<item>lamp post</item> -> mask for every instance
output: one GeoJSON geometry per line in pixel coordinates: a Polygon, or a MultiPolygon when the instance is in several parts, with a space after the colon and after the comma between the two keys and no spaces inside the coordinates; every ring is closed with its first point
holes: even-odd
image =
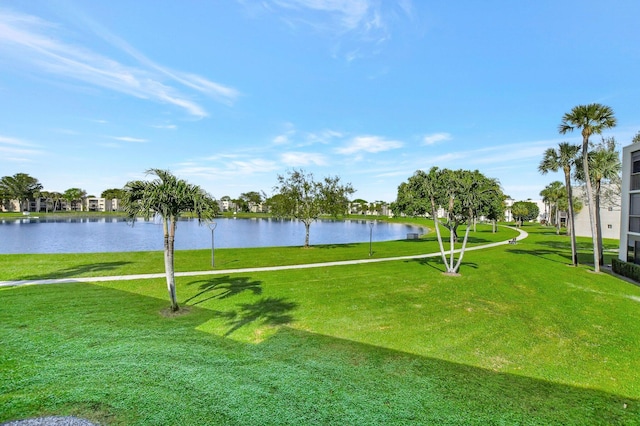
{"type": "Polygon", "coordinates": [[[370,229],[370,246],[369,255],[371,258],[372,254],[372,230],[374,225],[374,221],[370,221],[369,223],[370,229]]]}
{"type": "Polygon", "coordinates": [[[207,225],[211,231],[211,264],[212,268],[215,267],[214,248],[214,232],[217,225],[217,223],[213,221],[209,221],[208,223],[207,221],[207,225]]]}

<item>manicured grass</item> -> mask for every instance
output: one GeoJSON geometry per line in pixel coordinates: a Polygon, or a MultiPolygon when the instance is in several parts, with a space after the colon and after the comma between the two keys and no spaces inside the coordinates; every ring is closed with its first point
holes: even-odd
{"type": "MultiPolygon", "coordinates": [[[[165,272],[162,251],[150,252],[105,253],[38,255],[13,254],[0,256],[0,280],[27,280],[48,278],[86,277],[165,272]]],[[[301,264],[344,260],[369,258],[369,243],[355,243],[343,245],[315,245],[308,249],[297,247],[279,247],[236,249],[215,249],[216,269],[229,269],[277,265],[301,264]]],[[[421,239],[378,242],[373,243],[373,257],[379,258],[429,253],[438,251],[435,234],[431,233],[421,239]]],[[[176,252],[175,263],[176,271],[195,271],[211,269],[211,250],[186,250],[176,252]]],[[[480,225],[470,237],[469,246],[507,240],[518,234],[509,228],[499,228],[499,232],[493,233],[490,226],[480,225]]],[[[419,224],[427,226],[432,223],[420,218],[419,224]]]]}
{"type": "Polygon", "coordinates": [[[526,227],[532,236],[519,244],[466,253],[460,277],[444,276],[438,259],[218,276],[178,278],[178,296],[187,313],[173,317],[162,315],[168,304],[163,280],[36,286],[0,289],[2,309],[0,328],[0,421],[43,414],[74,414],[113,424],[640,424],[640,288],[606,274],[593,274],[588,267],[569,267],[568,239],[544,228],[526,227]]]}

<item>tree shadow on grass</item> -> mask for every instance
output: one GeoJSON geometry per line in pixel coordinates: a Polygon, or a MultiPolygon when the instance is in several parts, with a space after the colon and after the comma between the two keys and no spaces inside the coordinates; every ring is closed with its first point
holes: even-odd
{"type": "MultiPolygon", "coordinates": [[[[405,263],[413,262],[421,265],[428,266],[440,272],[445,273],[446,269],[442,262],[441,256],[434,256],[432,257],[418,258],[405,261],[405,263]]],[[[478,269],[479,266],[475,263],[471,262],[465,262],[463,261],[460,266],[460,269],[467,267],[474,269],[478,269]]]]}
{"type": "Polygon", "coordinates": [[[350,248],[355,247],[355,244],[351,243],[347,243],[345,244],[324,244],[312,246],[313,247],[320,249],[329,249],[346,248],[350,248]]]}
{"type": "MultiPolygon", "coordinates": [[[[535,242],[537,244],[549,247],[553,249],[560,250],[571,251],[571,243],[567,236],[567,240],[550,240],[535,242]]],[[[587,243],[577,242],[577,250],[592,250],[591,243],[587,243]]]]}
{"type": "Polygon", "coordinates": [[[273,326],[282,325],[286,325],[293,322],[293,316],[289,313],[299,305],[297,303],[288,301],[284,298],[267,297],[259,300],[253,303],[245,303],[237,305],[239,309],[230,311],[215,311],[214,315],[219,318],[225,319],[227,324],[231,328],[223,335],[227,337],[244,326],[254,323],[260,323],[260,325],[269,325],[273,326]]]}
{"type": "Polygon", "coordinates": [[[199,284],[199,292],[193,296],[185,300],[185,303],[196,305],[212,299],[223,299],[231,297],[246,291],[249,291],[256,295],[262,294],[262,281],[253,281],[248,277],[233,277],[227,275],[219,277],[204,280],[194,281],[187,285],[199,284]]]}
{"type": "Polygon", "coordinates": [[[91,263],[80,265],[78,265],[52,272],[48,272],[44,274],[23,276],[18,279],[22,280],[31,280],[56,279],[85,276],[98,276],[102,273],[115,270],[125,265],[131,264],[133,262],[120,261],[115,262],[105,262],[91,263]]]}
{"type": "Polygon", "coordinates": [[[571,264],[571,254],[565,254],[561,252],[556,250],[538,249],[519,249],[511,248],[506,250],[506,252],[515,254],[520,255],[530,255],[538,257],[545,260],[563,264],[571,264]],[[554,257],[560,257],[566,259],[566,261],[558,260],[552,258],[554,257]]]}

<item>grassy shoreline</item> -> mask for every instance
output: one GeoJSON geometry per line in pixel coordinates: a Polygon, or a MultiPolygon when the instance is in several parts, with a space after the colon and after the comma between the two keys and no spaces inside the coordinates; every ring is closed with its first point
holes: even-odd
{"type": "MultiPolygon", "coordinates": [[[[640,288],[606,274],[593,274],[588,266],[570,267],[569,240],[546,227],[525,227],[531,237],[517,244],[466,253],[459,277],[446,277],[438,258],[299,270],[177,278],[178,298],[185,310],[179,316],[168,316],[166,287],[162,279],[9,288],[0,290],[3,309],[0,325],[0,421],[49,414],[74,414],[107,424],[529,424],[640,424],[640,301],[640,288]]],[[[309,256],[347,256],[369,246],[293,248],[287,263],[309,256]]],[[[230,254],[226,260],[244,264],[278,262],[279,248],[230,254]]],[[[391,242],[380,251],[421,250],[434,242],[427,240],[391,242]]],[[[80,256],[57,268],[88,266],[99,259],[80,256]]],[[[122,261],[103,256],[103,273],[127,266],[108,264],[122,261]]],[[[588,239],[580,240],[580,259],[589,260],[588,239]]],[[[30,273],[27,260],[14,275],[30,273]]],[[[182,253],[185,262],[199,254],[182,253]]],[[[4,262],[0,272],[7,275],[4,262]]]]}
{"type": "MultiPolygon", "coordinates": [[[[122,275],[164,272],[163,251],[141,252],[85,253],[61,254],[9,254],[0,256],[0,281],[15,280],[122,275]]],[[[236,248],[215,249],[215,269],[230,269],[254,267],[289,265],[362,259],[369,259],[369,243],[315,245],[307,249],[298,246],[284,247],[236,248]]],[[[372,258],[380,258],[415,255],[438,252],[439,248],[435,236],[432,232],[416,240],[402,240],[374,242],[372,258]]],[[[201,250],[178,250],[175,254],[175,267],[178,272],[211,270],[211,252],[208,248],[201,250]]],[[[492,242],[505,241],[516,236],[518,232],[507,228],[500,228],[499,232],[493,233],[489,225],[480,225],[470,237],[467,245],[471,247],[492,242]]],[[[428,224],[423,220],[419,224],[426,227],[428,224]]]]}

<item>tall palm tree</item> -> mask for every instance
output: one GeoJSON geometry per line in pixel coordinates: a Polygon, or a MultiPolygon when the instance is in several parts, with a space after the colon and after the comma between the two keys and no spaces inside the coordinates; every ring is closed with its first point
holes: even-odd
{"type": "Polygon", "coordinates": [[[576,241],[574,219],[573,199],[571,181],[571,171],[574,164],[580,148],[578,145],[573,145],[566,142],[559,143],[558,150],[549,147],[546,151],[538,169],[543,175],[551,171],[556,172],[561,168],[564,173],[568,204],[568,212],[570,224],[571,245],[572,257],[572,265],[578,266],[577,246],[576,241]]]}
{"type": "MultiPolygon", "coordinates": [[[[583,165],[584,176],[590,176],[588,160],[589,140],[590,136],[594,134],[601,134],[603,130],[615,127],[617,121],[614,115],[612,108],[598,103],[591,103],[593,104],[575,106],[569,113],[565,113],[558,128],[560,134],[564,134],[580,128],[583,139],[582,145],[583,165]]],[[[594,268],[595,272],[600,272],[600,267],[597,246],[597,220],[593,193],[590,179],[586,179],[585,183],[592,234],[594,258],[594,268]]]]}
{"type": "MultiPolygon", "coordinates": [[[[597,242],[596,246],[598,253],[599,264],[604,266],[601,214],[602,186],[603,182],[610,182],[618,178],[621,170],[621,164],[618,152],[616,150],[616,144],[613,138],[606,139],[593,150],[588,153],[588,158],[590,178],[591,183],[594,189],[594,195],[597,229],[596,228],[597,242]]],[[[578,169],[576,172],[577,179],[586,182],[584,172],[578,169]]],[[[579,157],[578,161],[583,160],[579,157]]]]}
{"type": "Polygon", "coordinates": [[[148,169],[145,174],[157,176],[152,181],[129,181],[124,188],[123,208],[128,219],[133,223],[139,217],[149,220],[157,215],[161,217],[163,223],[164,243],[164,258],[166,279],[172,311],[177,311],[179,307],[177,301],[174,272],[174,245],[177,222],[182,213],[189,212],[196,216],[199,222],[213,218],[217,212],[217,204],[213,198],[198,186],[179,179],[167,170],[155,169],[148,169]]]}

